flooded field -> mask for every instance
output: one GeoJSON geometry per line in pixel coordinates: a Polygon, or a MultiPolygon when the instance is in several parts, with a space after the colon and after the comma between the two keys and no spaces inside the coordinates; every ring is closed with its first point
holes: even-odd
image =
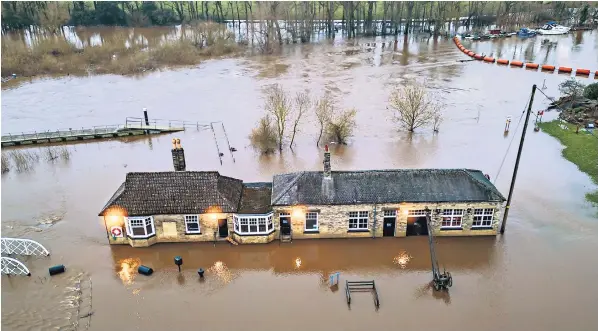
{"type": "MultiPolygon", "coordinates": [[[[356,107],[358,127],[348,146],[332,146],[332,170],[401,168],[462,167],[484,170],[506,196],[514,162],[518,138],[513,142],[500,173],[499,169],[534,84],[545,85],[544,94],[558,96],[558,84],[568,76],[515,69],[478,62],[457,62],[468,59],[448,40],[421,35],[406,42],[401,38],[381,46],[382,39],[337,40],[305,45],[287,45],[280,56],[257,56],[207,61],[194,68],[160,71],[136,78],[112,76],[44,78],[2,91],[2,133],[125,123],[125,116],[141,117],[144,106],[152,118],[207,122],[223,121],[231,145],[238,150],[233,157],[225,153],[221,166],[212,131],[188,130],[179,134],[68,145],[70,158],[51,162],[40,160],[28,171],[2,174],[2,236],[36,239],[50,249],[51,257],[23,259],[32,272],[31,278],[2,276],[2,327],[8,330],[204,329],[209,330],[253,329],[266,330],[346,329],[459,330],[467,329],[594,330],[598,325],[595,307],[598,299],[596,253],[598,249],[598,210],[583,199],[586,192],[596,189],[589,177],[559,155],[562,147],[555,139],[529,127],[506,234],[495,238],[443,238],[438,240],[439,263],[453,274],[454,284],[449,294],[436,294],[430,287],[430,260],[426,238],[300,241],[254,246],[229,246],[225,244],[160,244],[147,248],[109,247],[98,213],[129,171],[172,171],[171,138],[179,137],[186,152],[187,170],[213,170],[248,181],[266,181],[279,172],[321,169],[322,153],[316,146],[317,133],[315,117],[311,114],[303,125],[294,151],[286,150],[280,155],[261,156],[249,146],[248,136],[263,112],[262,89],[277,82],[290,92],[307,91],[316,98],[330,91],[340,108],[356,107]],[[406,80],[424,78],[444,104],[445,119],[438,134],[422,128],[411,137],[397,129],[386,106],[391,89],[406,80]],[[343,286],[333,291],[327,285],[328,275],[340,270],[340,280],[375,280],[382,304],[376,312],[370,294],[357,294],[348,310],[343,286]],[[50,278],[46,268],[60,263],[67,266],[67,273],[50,278]],[[156,272],[149,278],[136,273],[139,264],[151,266],[156,272]],[[514,117],[509,136],[502,135],[506,116],[514,117]],[[175,255],[183,256],[184,264],[180,275],[172,261],[175,255]],[[205,281],[199,281],[196,269],[207,269],[205,281]],[[81,292],[72,291],[81,283],[81,292]]],[[[548,52],[540,39],[473,42],[465,46],[478,52],[501,53],[502,57],[598,70],[598,33],[592,31],[549,38],[557,42],[548,52]]],[[[537,92],[533,110],[544,109],[549,102],[537,92]]],[[[215,135],[221,150],[227,144],[221,130],[215,135]]],[[[558,114],[548,111],[543,120],[555,118],[558,114]]]]}

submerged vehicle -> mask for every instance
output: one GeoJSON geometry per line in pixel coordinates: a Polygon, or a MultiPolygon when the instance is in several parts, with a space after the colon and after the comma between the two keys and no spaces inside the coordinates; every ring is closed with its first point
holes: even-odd
{"type": "Polygon", "coordinates": [[[567,34],[570,30],[571,28],[557,24],[556,22],[551,21],[544,25],[544,26],[537,30],[537,34],[538,33],[542,35],[556,35],[567,34]]]}

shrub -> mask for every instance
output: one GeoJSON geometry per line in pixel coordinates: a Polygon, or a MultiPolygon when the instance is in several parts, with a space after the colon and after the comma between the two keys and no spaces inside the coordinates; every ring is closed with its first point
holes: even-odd
{"type": "Polygon", "coordinates": [[[277,135],[276,130],[269,116],[266,115],[259,120],[258,127],[253,129],[249,137],[252,145],[261,152],[265,154],[274,152],[278,144],[277,139],[277,135]]]}
{"type": "Polygon", "coordinates": [[[596,100],[598,100],[598,83],[593,83],[588,85],[584,88],[583,95],[583,96],[589,99],[596,100]]]}

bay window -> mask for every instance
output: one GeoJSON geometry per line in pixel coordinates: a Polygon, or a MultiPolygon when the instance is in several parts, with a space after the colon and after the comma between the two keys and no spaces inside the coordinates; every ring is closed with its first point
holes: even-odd
{"type": "Polygon", "coordinates": [[[272,220],[272,213],[267,215],[233,215],[233,221],[234,229],[235,233],[242,235],[264,235],[269,234],[274,231],[272,220]]]}
{"type": "Polygon", "coordinates": [[[125,218],[126,220],[126,227],[128,236],[132,238],[146,238],[155,235],[155,229],[154,224],[153,217],[149,216],[147,217],[129,217],[125,218]]]}

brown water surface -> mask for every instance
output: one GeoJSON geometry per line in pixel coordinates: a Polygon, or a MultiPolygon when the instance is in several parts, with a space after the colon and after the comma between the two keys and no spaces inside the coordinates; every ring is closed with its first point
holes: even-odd
{"type": "MultiPolygon", "coordinates": [[[[292,93],[307,90],[315,97],[331,91],[340,108],[356,107],[358,127],[349,145],[332,147],[332,165],[334,170],[396,168],[463,167],[487,171],[503,194],[507,193],[517,145],[517,137],[497,178],[497,173],[518,123],[533,84],[548,86],[542,92],[557,97],[557,85],[568,77],[508,68],[477,62],[456,62],[466,58],[450,40],[434,40],[423,35],[405,43],[402,38],[382,50],[380,38],[374,47],[371,39],[325,41],[318,44],[286,46],[282,55],[208,61],[195,68],[155,72],[141,78],[111,76],[44,78],[2,92],[2,133],[124,123],[125,116],[141,116],[145,106],[151,118],[223,122],[231,145],[237,149],[234,162],[226,152],[220,165],[212,132],[191,130],[175,135],[69,145],[71,159],[51,163],[40,160],[31,171],[19,173],[13,170],[2,176],[2,237],[32,238],[44,244],[53,254],[48,258],[22,258],[33,273],[30,278],[2,276],[2,327],[11,330],[75,329],[104,330],[108,329],[301,330],[428,329],[459,330],[597,330],[598,226],[595,208],[583,199],[586,192],[596,189],[588,177],[559,155],[562,147],[556,140],[529,127],[506,235],[493,238],[443,238],[438,240],[439,263],[454,275],[454,284],[449,294],[436,294],[430,288],[430,262],[426,238],[295,241],[291,244],[236,246],[204,244],[162,244],[140,249],[108,246],[104,228],[96,216],[129,171],[171,171],[170,139],[179,136],[186,151],[188,170],[213,170],[248,181],[266,181],[279,172],[321,169],[322,153],[315,145],[316,121],[312,115],[305,119],[295,150],[286,150],[280,155],[260,156],[249,145],[247,137],[263,112],[262,89],[276,82],[292,93]],[[398,131],[386,106],[392,88],[412,78],[425,79],[444,104],[445,120],[437,136],[425,128],[410,136],[398,131]],[[377,312],[369,294],[356,294],[348,310],[343,287],[331,291],[326,282],[330,273],[340,271],[342,280],[375,280],[382,304],[377,312]],[[46,268],[65,263],[67,273],[49,278],[46,268]],[[139,264],[151,266],[156,272],[149,277],[136,274],[139,264]],[[506,116],[513,116],[512,131],[505,138],[503,129],[506,116]],[[184,264],[180,275],[172,261],[175,255],[183,256],[184,264]],[[200,281],[195,270],[206,268],[206,280],[200,281]],[[80,295],[75,289],[79,280],[83,284],[80,295]],[[77,319],[91,310],[92,316],[77,319]]],[[[596,31],[558,37],[555,49],[544,52],[539,39],[480,42],[466,47],[522,59],[529,54],[538,62],[598,69],[596,31]]],[[[215,125],[219,150],[228,149],[222,129],[215,125]]],[[[545,108],[548,102],[537,92],[533,111],[545,108]]],[[[556,117],[556,113],[546,113],[544,121],[556,117]]]]}

